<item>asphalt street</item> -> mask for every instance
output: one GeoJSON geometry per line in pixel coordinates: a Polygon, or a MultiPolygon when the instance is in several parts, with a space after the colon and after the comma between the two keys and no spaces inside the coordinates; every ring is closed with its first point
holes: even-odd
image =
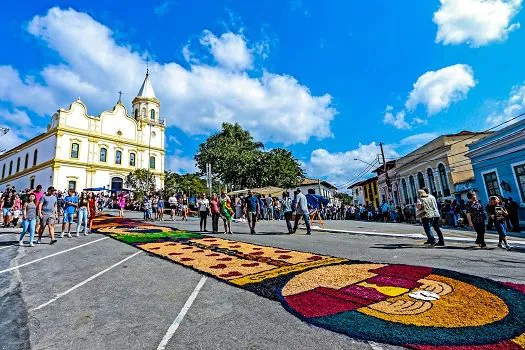
{"type": "MultiPolygon", "coordinates": [[[[13,246],[18,229],[0,229],[0,349],[157,349],[170,328],[176,328],[167,343],[166,349],[395,349],[389,345],[363,342],[303,323],[286,311],[277,303],[210,278],[205,279],[203,284],[199,273],[153,256],[105,236],[94,234],[87,236],[60,239],[56,245],[41,244],[33,248],[13,246]],[[188,303],[190,295],[195,296],[183,318],[177,317],[188,303]],[[195,292],[200,281],[202,288],[195,292]]],[[[257,228],[258,235],[249,235],[247,223],[234,223],[231,239],[373,262],[410,264],[444,268],[498,280],[525,283],[525,250],[521,248],[522,239],[513,237],[519,249],[509,252],[495,247],[485,250],[476,249],[467,241],[452,241],[445,247],[428,248],[417,235],[419,226],[346,222],[328,223],[324,227],[338,232],[315,231],[311,237],[303,234],[286,235],[284,222],[260,222],[257,228]],[[393,233],[397,236],[379,235],[393,233]]],[[[192,219],[188,222],[166,221],[161,224],[189,231],[198,231],[198,221],[192,219]]],[[[469,237],[472,233],[445,232],[445,236],[469,237]]],[[[141,218],[141,213],[128,213],[130,217],[141,218]]]]}

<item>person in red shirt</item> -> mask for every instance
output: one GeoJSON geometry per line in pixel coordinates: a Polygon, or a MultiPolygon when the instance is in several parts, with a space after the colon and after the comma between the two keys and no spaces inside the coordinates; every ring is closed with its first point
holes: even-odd
{"type": "Polygon", "coordinates": [[[88,193],[88,203],[89,211],[88,226],[89,228],[88,233],[91,233],[93,221],[96,215],[96,200],[95,196],[93,192],[88,193]]]}
{"type": "Polygon", "coordinates": [[[212,219],[212,233],[216,234],[217,232],[218,234],[218,225],[220,213],[219,205],[220,205],[218,197],[215,193],[212,196],[210,203],[210,208],[212,219]]]}

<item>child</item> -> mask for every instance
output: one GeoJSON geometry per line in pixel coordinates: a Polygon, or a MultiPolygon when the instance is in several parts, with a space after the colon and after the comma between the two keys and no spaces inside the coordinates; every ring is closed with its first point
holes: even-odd
{"type": "Polygon", "coordinates": [[[21,211],[21,210],[17,208],[13,208],[12,211],[12,223],[14,227],[17,227],[17,225],[21,211]]]}
{"type": "Polygon", "coordinates": [[[153,221],[152,218],[152,203],[149,197],[147,195],[144,200],[144,217],[145,221],[153,221]]]}

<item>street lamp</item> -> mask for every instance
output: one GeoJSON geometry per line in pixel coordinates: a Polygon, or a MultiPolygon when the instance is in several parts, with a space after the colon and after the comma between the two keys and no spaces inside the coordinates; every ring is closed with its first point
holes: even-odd
{"type": "Polygon", "coordinates": [[[372,167],[374,166],[373,163],[370,163],[360,159],[355,158],[352,160],[357,161],[359,161],[368,165],[372,167]]]}

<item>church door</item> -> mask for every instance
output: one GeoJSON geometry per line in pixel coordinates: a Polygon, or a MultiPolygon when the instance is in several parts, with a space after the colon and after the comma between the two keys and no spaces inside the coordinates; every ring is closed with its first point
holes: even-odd
{"type": "Polygon", "coordinates": [[[111,181],[111,190],[114,191],[121,191],[123,187],[123,179],[119,177],[113,177],[111,181]]]}

